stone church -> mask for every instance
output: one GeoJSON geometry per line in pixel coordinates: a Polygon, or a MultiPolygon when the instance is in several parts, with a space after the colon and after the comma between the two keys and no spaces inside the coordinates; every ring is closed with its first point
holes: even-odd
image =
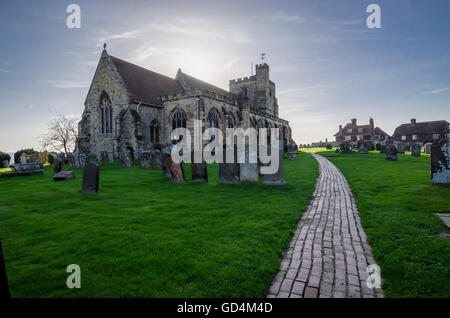
{"type": "Polygon", "coordinates": [[[256,75],[229,81],[229,92],[184,73],[179,69],[174,79],[146,69],[110,55],[104,48],[84,104],[85,106],[79,125],[79,134],[77,142],[77,152],[90,156],[95,156],[98,160],[107,161],[119,160],[122,149],[129,149],[134,158],[139,158],[141,150],[160,149],[173,143],[170,137],[173,129],[181,127],[188,128],[193,137],[194,119],[201,119],[203,129],[214,127],[221,129],[224,134],[227,127],[279,128],[284,145],[293,142],[291,138],[291,129],[287,121],[278,117],[278,106],[275,85],[269,78],[269,66],[265,63],[256,65],[256,75]],[[248,124],[244,125],[244,117],[248,124]]]}

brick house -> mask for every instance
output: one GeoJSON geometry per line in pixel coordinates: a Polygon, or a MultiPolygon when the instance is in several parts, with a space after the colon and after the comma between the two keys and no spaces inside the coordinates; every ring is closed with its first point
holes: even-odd
{"type": "Polygon", "coordinates": [[[441,139],[447,136],[450,131],[449,128],[449,122],[445,120],[438,121],[418,122],[417,123],[415,117],[407,124],[403,124],[397,127],[394,132],[393,137],[394,141],[405,142],[403,143],[413,142],[422,143],[433,142],[441,139]]]}
{"type": "Polygon", "coordinates": [[[371,117],[368,125],[357,125],[357,119],[355,118],[348,123],[343,127],[339,124],[339,131],[335,134],[336,142],[352,141],[356,142],[356,141],[361,140],[382,141],[388,139],[390,136],[380,128],[374,126],[374,121],[371,117]]]}

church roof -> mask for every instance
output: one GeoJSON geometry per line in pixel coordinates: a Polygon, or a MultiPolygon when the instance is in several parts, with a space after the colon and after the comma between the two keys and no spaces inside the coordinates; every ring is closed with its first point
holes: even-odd
{"type": "Polygon", "coordinates": [[[139,102],[162,106],[162,103],[156,98],[160,96],[183,91],[183,88],[178,80],[173,79],[169,77],[146,69],[113,56],[109,55],[109,56],[132,96],[132,98],[139,102]]]}
{"type": "Polygon", "coordinates": [[[219,95],[225,96],[231,98],[235,97],[234,95],[227,91],[218,87],[198,79],[192,76],[182,72],[180,68],[177,73],[176,78],[181,84],[186,91],[198,89],[202,89],[210,91],[215,93],[219,95]]]}

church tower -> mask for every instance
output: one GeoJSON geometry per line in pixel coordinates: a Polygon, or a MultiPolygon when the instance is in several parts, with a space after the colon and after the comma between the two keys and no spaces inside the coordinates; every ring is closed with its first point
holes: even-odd
{"type": "Polygon", "coordinates": [[[254,76],[233,80],[230,81],[230,92],[236,95],[238,95],[244,91],[247,96],[251,106],[251,110],[268,114],[273,116],[278,117],[278,107],[276,93],[275,83],[270,80],[269,71],[269,66],[266,62],[255,66],[256,72],[254,76]]]}

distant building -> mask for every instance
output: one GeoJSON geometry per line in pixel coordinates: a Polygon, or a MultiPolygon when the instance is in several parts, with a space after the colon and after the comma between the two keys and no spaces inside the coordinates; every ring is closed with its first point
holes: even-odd
{"type": "Polygon", "coordinates": [[[378,127],[374,127],[374,121],[371,117],[368,125],[357,125],[357,119],[355,118],[348,123],[343,127],[339,124],[339,131],[335,134],[336,142],[353,141],[363,140],[380,141],[386,140],[390,137],[388,134],[378,127]]]}
{"type": "Polygon", "coordinates": [[[407,124],[403,124],[397,127],[394,132],[393,137],[394,141],[398,141],[406,143],[411,142],[424,143],[436,141],[447,136],[450,131],[449,128],[449,123],[445,120],[438,121],[418,122],[417,123],[415,117],[407,124]]]}

